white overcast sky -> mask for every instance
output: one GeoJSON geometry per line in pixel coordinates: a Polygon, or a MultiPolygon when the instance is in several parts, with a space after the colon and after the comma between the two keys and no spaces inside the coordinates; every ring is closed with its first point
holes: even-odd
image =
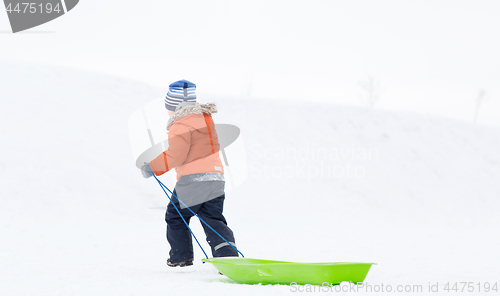
{"type": "Polygon", "coordinates": [[[31,61],[67,66],[128,77],[166,88],[170,82],[180,79],[189,79],[197,84],[200,98],[205,94],[216,94],[240,96],[251,90],[251,97],[288,99],[310,101],[318,100],[360,105],[358,81],[369,75],[375,77],[380,83],[384,91],[375,108],[404,109],[471,120],[473,116],[475,98],[482,87],[488,92],[480,116],[480,122],[500,125],[500,1],[426,0],[407,1],[403,0],[287,1],[152,1],[82,0],[72,11],[56,20],[28,31],[24,34],[7,34],[10,29],[6,12],[0,12],[0,59],[31,61]]]}

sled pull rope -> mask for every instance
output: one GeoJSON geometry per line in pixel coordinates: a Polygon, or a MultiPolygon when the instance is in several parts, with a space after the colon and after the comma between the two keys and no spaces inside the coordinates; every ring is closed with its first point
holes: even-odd
{"type": "Polygon", "coordinates": [[[169,195],[165,190],[166,188],[171,195],[176,197],[179,202],[181,203],[194,215],[203,223],[207,226],[216,234],[221,238],[240,254],[243,257],[245,257],[234,245],[229,242],[207,223],[201,218],[193,211],[181,200],[164,184],[158,179],[152,170],[148,163],[148,165],[147,165],[153,176],[161,187],[164,192],[165,193],[183,221],[185,225],[186,225],[199,246],[205,255],[205,256],[208,260],[208,257],[206,253],[197,239],[193,232],[184,218],[177,207],[174,203],[169,195]]]}

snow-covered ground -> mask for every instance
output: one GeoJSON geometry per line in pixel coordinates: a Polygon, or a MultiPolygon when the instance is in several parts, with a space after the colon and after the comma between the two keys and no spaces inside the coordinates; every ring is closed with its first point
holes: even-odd
{"type": "MultiPolygon", "coordinates": [[[[292,261],[353,261],[378,263],[369,272],[366,282],[373,285],[422,285],[424,292],[428,291],[428,285],[438,283],[441,292],[447,282],[500,282],[500,220],[498,216],[500,189],[500,129],[411,113],[389,112],[322,103],[276,101],[269,99],[241,99],[212,96],[198,99],[218,103],[220,113],[213,117],[216,122],[240,126],[247,155],[249,176],[242,186],[227,194],[224,214],[235,234],[238,246],[246,257],[292,261]]],[[[64,68],[0,61],[0,193],[0,295],[272,295],[293,293],[289,286],[239,285],[218,274],[212,266],[201,263],[202,253],[197,248],[195,266],[187,268],[169,268],[164,264],[169,252],[165,237],[164,209],[166,198],[154,180],[142,178],[133,161],[127,131],[127,119],[132,112],[149,101],[164,94],[165,90],[128,80],[64,68]]],[[[193,219],[193,229],[202,241],[204,236],[199,222],[193,219]]]]}

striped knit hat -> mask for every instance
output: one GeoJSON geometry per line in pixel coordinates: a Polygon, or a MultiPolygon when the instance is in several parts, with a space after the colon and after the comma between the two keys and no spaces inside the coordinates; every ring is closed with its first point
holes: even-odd
{"type": "Polygon", "coordinates": [[[196,85],[190,81],[184,80],[180,80],[170,84],[169,89],[165,99],[165,105],[166,109],[170,111],[174,111],[179,103],[184,102],[196,102],[196,95],[195,91],[196,89],[196,85]]]}

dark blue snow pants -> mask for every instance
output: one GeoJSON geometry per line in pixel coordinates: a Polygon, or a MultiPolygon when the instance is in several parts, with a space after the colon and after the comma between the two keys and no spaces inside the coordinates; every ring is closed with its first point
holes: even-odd
{"type": "MultiPolygon", "coordinates": [[[[167,224],[167,239],[171,247],[170,254],[170,262],[174,263],[194,260],[192,238],[190,231],[184,223],[172,203],[168,203],[165,219],[167,224]]],[[[189,207],[194,212],[229,242],[235,246],[235,242],[232,230],[227,225],[227,223],[222,213],[225,196],[224,194],[214,199],[197,205],[189,207]]],[[[221,238],[212,230],[201,222],[206,235],[206,239],[211,248],[213,258],[214,257],[238,256],[237,251],[221,238]]],[[[190,220],[194,215],[186,208],[181,209],[178,201],[176,197],[172,196],[172,200],[188,224],[190,220]]],[[[173,194],[177,195],[175,189],[173,194]]]]}

